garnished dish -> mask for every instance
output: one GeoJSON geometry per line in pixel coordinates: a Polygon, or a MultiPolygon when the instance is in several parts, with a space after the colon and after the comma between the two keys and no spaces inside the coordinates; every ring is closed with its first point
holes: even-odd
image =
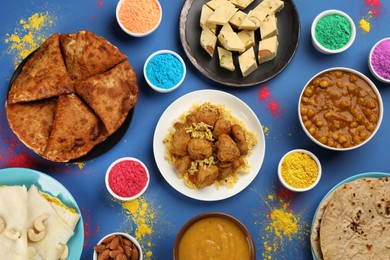
{"type": "Polygon", "coordinates": [[[172,126],[169,130],[169,134],[165,137],[163,141],[166,146],[166,158],[175,169],[179,178],[183,179],[185,184],[191,188],[203,188],[213,184],[233,187],[239,178],[239,173],[247,173],[250,166],[247,162],[246,158],[257,143],[257,139],[255,134],[247,130],[245,124],[234,117],[228,109],[223,105],[206,102],[202,104],[194,104],[190,110],[181,115],[181,117],[174,121],[172,126]]]}
{"type": "Polygon", "coordinates": [[[382,173],[366,173],[353,176],[341,182],[328,192],[318,207],[313,220],[311,234],[311,246],[314,259],[333,259],[337,258],[341,255],[345,258],[351,259],[356,258],[363,258],[382,259],[390,254],[390,249],[388,246],[390,242],[390,174],[382,173]]]}
{"type": "Polygon", "coordinates": [[[202,90],[192,92],[181,97],[171,104],[163,113],[156,127],[153,143],[154,156],[158,167],[163,176],[170,185],[182,194],[198,200],[212,201],[224,199],[232,196],[243,190],[252,182],[259,172],[264,158],[265,150],[265,143],[263,129],[256,115],[246,104],[236,97],[225,92],[213,90],[202,90]],[[240,151],[232,133],[232,124],[236,131],[244,133],[245,142],[241,148],[244,153],[240,151]],[[217,131],[222,131],[223,122],[230,125],[230,134],[222,133],[219,137],[217,131]],[[216,119],[222,120],[215,126],[216,119]],[[213,120],[211,115],[215,115],[213,120]],[[211,118],[214,122],[209,122],[211,118]]]}
{"type": "Polygon", "coordinates": [[[136,75],[126,56],[116,47],[103,38],[91,32],[83,30],[75,34],[53,34],[24,62],[11,82],[5,108],[9,125],[20,141],[33,151],[50,161],[65,162],[82,157],[107,138],[115,133],[125,121],[129,113],[135,107],[138,97],[138,88],[136,75]]]}
{"type": "Polygon", "coordinates": [[[0,250],[0,259],[78,259],[81,255],[84,238],[84,234],[83,223],[80,211],[74,199],[64,187],[54,179],[43,173],[32,170],[20,168],[0,169],[0,246],[5,250],[0,250]]]}
{"type": "Polygon", "coordinates": [[[359,147],[368,141],[377,131],[381,123],[383,115],[383,106],[381,96],[375,85],[363,74],[351,69],[345,68],[331,68],[317,74],[310,80],[302,91],[299,101],[299,114],[300,122],[304,130],[310,138],[320,145],[333,150],[347,150],[359,147]]]}
{"type": "Polygon", "coordinates": [[[299,16],[293,1],[289,0],[284,1],[276,0],[251,0],[247,1],[225,0],[204,0],[198,1],[186,0],[181,11],[180,22],[180,38],[186,54],[194,66],[204,75],[213,81],[227,85],[238,87],[252,86],[268,80],[279,74],[291,61],[297,48],[300,36],[300,23],[299,16]]]}

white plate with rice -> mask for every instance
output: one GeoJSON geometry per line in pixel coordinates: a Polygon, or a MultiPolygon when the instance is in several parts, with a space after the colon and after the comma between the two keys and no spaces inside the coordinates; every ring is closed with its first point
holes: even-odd
{"type": "Polygon", "coordinates": [[[199,90],[187,94],[179,98],[170,105],[162,114],[157,124],[154,135],[153,146],[155,160],[158,167],[165,180],[175,189],[182,194],[191,198],[203,201],[216,201],[225,199],[234,196],[246,188],[255,178],[259,172],[263,162],[265,153],[265,140],[262,125],[253,110],[244,102],[238,98],[232,95],[222,91],[212,90],[199,90]],[[165,157],[165,145],[163,141],[172,126],[174,121],[192,108],[194,104],[202,105],[205,101],[217,105],[222,105],[232,112],[233,117],[243,122],[247,130],[253,132],[257,138],[257,145],[252,148],[251,153],[246,157],[247,161],[250,166],[249,172],[244,174],[239,174],[239,179],[232,187],[212,185],[201,189],[195,189],[188,187],[178,175],[174,168],[165,157]]]}

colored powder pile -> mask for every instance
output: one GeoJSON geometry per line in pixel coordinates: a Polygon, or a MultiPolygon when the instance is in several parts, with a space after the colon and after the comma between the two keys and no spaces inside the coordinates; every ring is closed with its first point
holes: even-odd
{"type": "Polygon", "coordinates": [[[259,101],[266,103],[268,109],[274,117],[275,116],[281,116],[281,112],[279,103],[275,100],[267,86],[262,86],[257,92],[257,96],[259,101]]]}
{"type": "Polygon", "coordinates": [[[263,248],[261,252],[262,259],[277,259],[277,256],[288,247],[289,251],[292,247],[296,252],[301,252],[307,245],[307,239],[310,234],[310,223],[306,222],[302,220],[302,215],[293,211],[290,204],[293,197],[293,193],[285,188],[281,188],[276,192],[271,192],[263,201],[269,209],[265,219],[257,222],[263,229],[260,231],[263,248]]]}
{"type": "Polygon", "coordinates": [[[327,15],[321,18],[317,23],[315,27],[315,37],[320,44],[324,47],[328,49],[333,50],[339,49],[343,47],[348,43],[350,39],[352,34],[352,30],[351,25],[348,19],[342,15],[336,14],[330,14],[332,15],[327,15]]]}
{"type": "Polygon", "coordinates": [[[48,12],[42,12],[40,13],[35,13],[26,19],[20,19],[19,26],[15,28],[13,33],[7,33],[5,41],[9,46],[8,53],[14,55],[15,64],[18,64],[32,52],[40,46],[51,34],[48,29],[53,26],[55,22],[55,16],[50,15],[48,12]]]}
{"type": "Polygon", "coordinates": [[[381,11],[382,6],[380,0],[364,0],[365,10],[366,8],[366,13],[359,21],[359,28],[365,33],[371,32],[370,31],[372,27],[372,22],[373,18],[377,18],[381,11]]]}
{"type": "Polygon", "coordinates": [[[160,20],[161,16],[161,11],[159,6],[156,0],[124,0],[119,10],[119,19],[124,27],[130,31],[130,32],[142,34],[146,33],[154,29],[157,25],[160,20]]]}
{"type": "Polygon", "coordinates": [[[371,60],[372,66],[372,67],[377,74],[381,77],[387,80],[390,80],[390,40],[387,39],[382,41],[377,45],[373,51],[371,60]]]}
{"type": "Polygon", "coordinates": [[[145,253],[144,255],[144,259],[149,259],[153,256],[152,249],[151,251],[152,245],[151,238],[154,232],[155,218],[155,212],[153,208],[143,197],[137,198],[139,199],[128,201],[123,203],[122,206],[125,212],[129,215],[129,220],[133,221],[136,227],[135,234],[135,238],[139,241],[142,248],[145,253]]]}

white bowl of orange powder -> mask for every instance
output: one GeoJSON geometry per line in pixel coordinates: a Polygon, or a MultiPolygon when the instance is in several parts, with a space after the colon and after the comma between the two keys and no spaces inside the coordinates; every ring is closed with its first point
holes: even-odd
{"type": "Polygon", "coordinates": [[[162,19],[162,9],[160,4],[158,0],[120,0],[117,5],[116,12],[116,17],[119,25],[123,31],[132,36],[137,37],[142,37],[146,36],[150,34],[156,30],[160,24],[162,19]]]}

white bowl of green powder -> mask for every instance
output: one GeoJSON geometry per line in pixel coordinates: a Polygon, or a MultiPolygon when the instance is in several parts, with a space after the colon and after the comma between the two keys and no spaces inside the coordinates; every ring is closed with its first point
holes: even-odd
{"type": "Polygon", "coordinates": [[[353,43],[355,39],[356,35],[356,27],[353,21],[349,15],[344,12],[337,10],[332,9],[324,11],[317,15],[312,24],[311,29],[311,37],[313,45],[315,49],[322,53],[327,54],[333,54],[340,53],[348,49],[353,43]]]}
{"type": "Polygon", "coordinates": [[[145,79],[149,86],[156,91],[163,93],[167,93],[172,91],[176,89],[181,85],[184,80],[186,73],[186,67],[184,62],[180,55],[173,51],[169,50],[160,50],[153,53],[149,56],[145,62],[143,70],[145,79]]]}

